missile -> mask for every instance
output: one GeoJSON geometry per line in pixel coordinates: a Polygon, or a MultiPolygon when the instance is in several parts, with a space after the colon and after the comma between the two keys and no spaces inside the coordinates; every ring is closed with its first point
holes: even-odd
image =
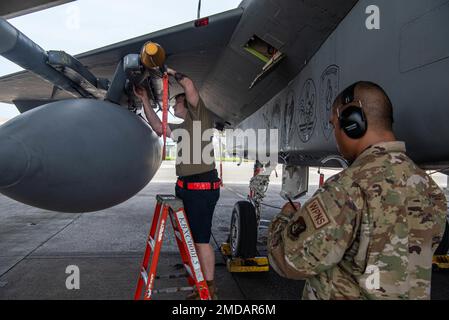
{"type": "Polygon", "coordinates": [[[107,79],[98,79],[84,66],[74,57],[62,51],[46,51],[24,34],[18,30],[7,21],[0,17],[0,55],[29,71],[44,80],[63,90],[74,97],[103,99],[110,84],[107,79]]]}
{"type": "Polygon", "coordinates": [[[166,56],[165,51],[159,44],[152,42],[147,42],[143,47],[141,51],[141,55],[140,56],[141,62],[146,68],[150,69],[152,68],[163,67],[165,62],[166,56]]]}
{"type": "Polygon", "coordinates": [[[146,42],[142,48],[139,54],[127,54],[118,64],[108,91],[106,95],[106,100],[114,103],[121,104],[125,91],[132,92],[132,87],[135,85],[140,85],[148,80],[150,81],[151,86],[155,91],[150,93],[157,97],[151,97],[158,99],[162,94],[162,80],[152,77],[148,77],[148,69],[165,69],[164,65],[166,57],[165,51],[159,44],[152,42],[146,42]]]}
{"type": "Polygon", "coordinates": [[[129,199],[145,187],[151,180],[161,164],[161,145],[158,137],[143,119],[120,106],[104,101],[89,99],[71,99],[50,103],[26,112],[0,126],[0,193],[18,201],[36,207],[53,211],[75,213],[96,211],[112,207],[129,199]]]}

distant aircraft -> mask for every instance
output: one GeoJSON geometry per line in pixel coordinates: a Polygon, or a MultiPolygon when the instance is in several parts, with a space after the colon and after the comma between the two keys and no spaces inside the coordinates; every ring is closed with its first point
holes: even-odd
{"type": "MultiPolygon", "coordinates": [[[[0,192],[16,200],[49,210],[76,212],[100,210],[122,202],[134,195],[149,182],[159,167],[161,159],[160,143],[143,120],[133,113],[139,105],[130,88],[136,83],[144,84],[153,97],[156,106],[162,95],[161,72],[157,69],[143,68],[139,56],[145,43],[152,40],[166,50],[166,64],[190,76],[198,86],[205,102],[221,121],[241,130],[278,128],[280,132],[279,161],[284,164],[283,195],[296,199],[308,189],[308,166],[340,166],[329,121],[331,104],[338,92],[359,79],[380,83],[390,96],[394,104],[395,128],[398,138],[407,142],[409,155],[425,169],[442,170],[449,168],[449,0],[319,0],[315,1],[267,0],[244,0],[237,9],[177,26],[81,54],[74,57],[59,51],[46,52],[4,20],[0,19],[0,54],[28,70],[0,78],[0,101],[15,104],[22,114],[0,127],[0,192]]],[[[255,239],[260,218],[260,206],[268,179],[252,179],[252,207],[239,202],[234,209],[230,244],[234,255],[247,257],[255,254],[255,239]],[[248,235],[243,242],[242,234],[248,235]]],[[[177,94],[181,89],[174,83],[170,94],[177,94]]],[[[247,155],[254,153],[250,144],[243,152],[247,155]]],[[[261,170],[267,163],[258,163],[256,169],[261,170]]],[[[40,1],[44,5],[51,5],[53,1],[40,1]]],[[[447,250],[447,242],[441,250],[447,250]]]]}

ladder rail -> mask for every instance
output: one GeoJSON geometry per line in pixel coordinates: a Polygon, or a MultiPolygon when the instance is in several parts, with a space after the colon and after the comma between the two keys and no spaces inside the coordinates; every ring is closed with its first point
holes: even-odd
{"type": "Polygon", "coordinates": [[[141,299],[142,293],[142,289],[145,289],[143,296],[143,300],[151,300],[153,294],[158,293],[173,293],[191,290],[196,287],[200,296],[200,300],[211,300],[210,293],[202,269],[186,214],[182,204],[179,199],[173,196],[166,196],[158,195],[149,235],[146,244],[145,254],[142,262],[134,299],[137,300],[141,299]],[[175,234],[175,238],[186,273],[175,277],[168,276],[169,279],[183,277],[188,278],[189,287],[161,289],[154,289],[155,280],[165,278],[162,276],[156,276],[157,267],[161,250],[165,230],[167,227],[167,220],[169,217],[175,234]]]}
{"type": "Polygon", "coordinates": [[[190,286],[194,286],[195,284],[195,280],[192,273],[190,269],[186,268],[186,266],[189,266],[189,258],[186,250],[183,244],[183,238],[181,234],[180,228],[174,212],[173,211],[171,215],[170,213],[170,218],[174,232],[175,236],[176,244],[177,242],[178,249],[181,255],[182,263],[186,270],[188,276],[187,278],[190,286]]]}
{"type": "MultiPolygon", "coordinates": [[[[162,204],[159,202],[157,202],[153,216],[152,222],[148,238],[151,239],[155,234],[158,227],[160,217],[161,213],[162,204]]],[[[144,256],[141,263],[141,273],[143,269],[146,273],[148,267],[148,263],[152,252],[154,252],[154,247],[149,247],[149,239],[146,245],[144,256]]],[[[137,285],[134,298],[136,300],[140,299],[142,290],[144,285],[146,286],[144,279],[140,273],[137,285]]],[[[147,279],[146,283],[149,280],[147,279]]]]}
{"type": "Polygon", "coordinates": [[[183,209],[182,209],[174,213],[174,216],[177,224],[177,228],[181,236],[180,247],[180,251],[184,253],[187,257],[188,263],[189,268],[185,265],[186,270],[192,278],[200,296],[201,300],[211,300],[209,289],[200,263],[199,257],[196,250],[194,240],[191,231],[189,223],[186,215],[183,209]]]}
{"type": "Polygon", "coordinates": [[[157,235],[155,246],[149,272],[148,273],[148,282],[145,288],[144,296],[144,300],[151,300],[152,292],[154,285],[159,257],[162,245],[162,242],[166,225],[166,222],[169,210],[168,207],[162,207],[162,214],[160,222],[157,227],[156,235],[157,235]]]}

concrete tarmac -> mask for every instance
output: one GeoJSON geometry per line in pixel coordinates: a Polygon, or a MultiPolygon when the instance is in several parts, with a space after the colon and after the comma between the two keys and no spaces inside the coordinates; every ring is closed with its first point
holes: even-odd
{"type": "MultiPolygon", "coordinates": [[[[0,300],[29,299],[132,299],[154,209],[156,194],[174,194],[175,175],[173,162],[165,162],[152,182],[136,196],[124,203],[113,208],[93,213],[71,214],[51,212],[27,206],[0,195],[0,300]],[[65,272],[69,266],[77,266],[80,272],[80,290],[67,290],[66,281],[70,274],[65,272]]],[[[212,243],[216,250],[216,276],[221,300],[295,300],[300,298],[304,283],[281,278],[272,270],[266,273],[231,274],[227,272],[224,260],[217,247],[228,238],[231,214],[234,203],[243,199],[248,191],[248,182],[252,172],[252,163],[244,163],[239,167],[232,163],[226,163],[224,171],[224,187],[214,215],[212,243]]],[[[181,262],[170,226],[165,236],[157,275],[182,273],[181,262]]],[[[432,299],[449,299],[449,274],[445,272],[433,272],[432,299]]],[[[280,208],[285,202],[279,197],[281,176],[279,169],[277,179],[273,173],[265,203],[280,208]]],[[[156,288],[186,286],[185,279],[156,280],[156,288]]],[[[266,254],[266,229],[260,228],[258,247],[260,255],[266,254]]],[[[271,220],[280,210],[264,206],[262,219],[271,220]]],[[[186,293],[156,295],[153,299],[183,299],[186,293]]],[[[308,197],[316,190],[318,181],[316,170],[311,170],[311,185],[308,197]]],[[[326,178],[336,172],[326,171],[326,178]]]]}

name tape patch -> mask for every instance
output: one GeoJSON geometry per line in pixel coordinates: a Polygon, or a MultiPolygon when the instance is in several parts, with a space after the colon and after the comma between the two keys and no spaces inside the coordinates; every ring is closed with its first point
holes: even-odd
{"type": "Polygon", "coordinates": [[[308,213],[314,225],[315,229],[320,229],[324,227],[330,223],[330,220],[326,213],[322,204],[319,198],[317,198],[307,205],[306,210],[308,213]]]}

